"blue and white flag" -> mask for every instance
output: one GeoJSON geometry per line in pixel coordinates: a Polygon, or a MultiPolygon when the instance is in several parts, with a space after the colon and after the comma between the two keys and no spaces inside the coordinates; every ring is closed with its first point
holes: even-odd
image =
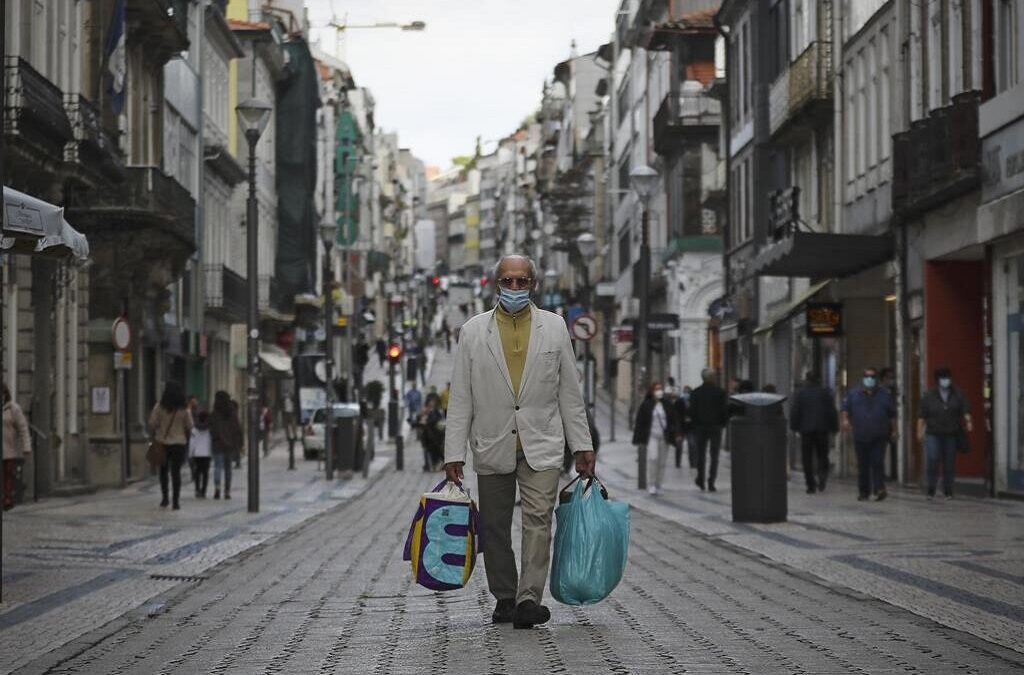
{"type": "Polygon", "coordinates": [[[123,109],[126,84],[126,36],[125,32],[126,0],[115,0],[115,3],[105,48],[106,73],[108,77],[108,85],[107,90],[110,97],[111,110],[115,115],[119,115],[123,109]]]}

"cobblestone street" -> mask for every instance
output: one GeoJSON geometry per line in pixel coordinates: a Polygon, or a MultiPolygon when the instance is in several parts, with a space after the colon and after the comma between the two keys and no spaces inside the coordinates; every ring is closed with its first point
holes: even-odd
{"type": "MultiPolygon", "coordinates": [[[[949,505],[968,522],[984,513],[1007,529],[977,528],[976,537],[990,537],[984,546],[948,530],[943,538],[947,559],[964,565],[928,562],[935,554],[914,540],[895,541],[913,530],[906,518],[920,518],[916,497],[903,495],[886,504],[853,508],[850,488],[837,483],[816,511],[794,496],[791,524],[741,528],[728,521],[728,489],[714,495],[702,494],[681,478],[664,496],[638,498],[632,488],[629,445],[607,444],[601,454],[613,496],[634,503],[630,563],[623,581],[608,601],[584,609],[552,604],[552,623],[528,632],[488,623],[493,604],[480,567],[466,590],[437,594],[414,585],[401,551],[418,494],[432,487],[435,478],[419,472],[415,442],[407,451],[405,473],[388,468],[359,495],[355,483],[338,489],[354,496],[340,503],[333,497],[314,500],[305,518],[269,504],[257,527],[241,509],[224,518],[248,534],[247,544],[221,556],[167,558],[185,544],[169,542],[143,556],[125,553],[154,544],[142,542],[114,549],[134,562],[103,566],[67,553],[80,580],[45,610],[17,622],[18,606],[2,613],[5,667],[26,673],[286,672],[467,673],[676,673],[1019,672],[1024,662],[1020,647],[1020,579],[1017,505],[964,500],[949,505]],[[117,604],[106,598],[132,579],[149,585],[117,604]],[[163,560],[162,573],[196,577],[158,581],[144,561],[163,560]],[[88,623],[88,631],[57,647],[55,636],[88,623]],[[975,622],[959,631],[927,616],[945,610],[945,624],[975,622]],[[931,587],[922,588],[917,578],[930,579],[931,587]]],[[[442,353],[430,381],[443,383],[450,361],[442,353]]],[[[323,483],[306,470],[307,491],[322,497],[323,483]]],[[[79,550],[96,533],[80,529],[79,550]]],[[[918,532],[918,540],[931,535],[930,525],[918,532]]]]}

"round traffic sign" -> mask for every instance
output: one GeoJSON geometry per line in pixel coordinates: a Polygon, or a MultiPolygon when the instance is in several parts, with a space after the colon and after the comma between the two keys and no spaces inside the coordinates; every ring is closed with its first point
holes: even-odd
{"type": "Polygon", "coordinates": [[[589,341],[595,337],[597,333],[597,322],[594,316],[589,314],[582,314],[573,321],[571,328],[572,336],[576,339],[584,341],[589,341]]]}
{"type": "Polygon", "coordinates": [[[125,351],[131,346],[131,329],[127,320],[123,318],[117,318],[114,322],[112,328],[112,340],[115,348],[120,351],[125,351]]]}

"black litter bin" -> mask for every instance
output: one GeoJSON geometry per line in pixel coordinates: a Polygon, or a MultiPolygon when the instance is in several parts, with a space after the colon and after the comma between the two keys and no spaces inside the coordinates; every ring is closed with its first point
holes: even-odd
{"type": "Polygon", "coordinates": [[[335,469],[339,471],[354,471],[360,468],[357,462],[357,445],[360,414],[359,405],[355,403],[335,403],[334,429],[335,469]]]}
{"type": "Polygon", "coordinates": [[[787,438],[786,423],[782,407],[785,396],[769,393],[736,394],[730,398],[741,405],[743,412],[731,418],[729,423],[731,462],[731,484],[733,522],[782,523],[787,520],[787,438]]]}

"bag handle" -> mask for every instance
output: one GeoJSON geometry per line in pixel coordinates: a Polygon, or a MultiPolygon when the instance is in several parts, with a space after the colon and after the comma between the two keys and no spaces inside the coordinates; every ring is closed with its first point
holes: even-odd
{"type": "MultiPolygon", "coordinates": [[[[606,488],[602,481],[597,477],[595,473],[592,477],[588,478],[585,486],[582,491],[584,493],[589,490],[595,481],[597,482],[600,487],[602,497],[607,500],[608,498],[608,493],[606,488]]],[[[568,483],[559,491],[559,501],[562,502],[562,496],[576,483],[583,477],[579,474],[568,483]]],[[[577,490],[579,490],[579,486],[577,486],[577,490]]]]}

